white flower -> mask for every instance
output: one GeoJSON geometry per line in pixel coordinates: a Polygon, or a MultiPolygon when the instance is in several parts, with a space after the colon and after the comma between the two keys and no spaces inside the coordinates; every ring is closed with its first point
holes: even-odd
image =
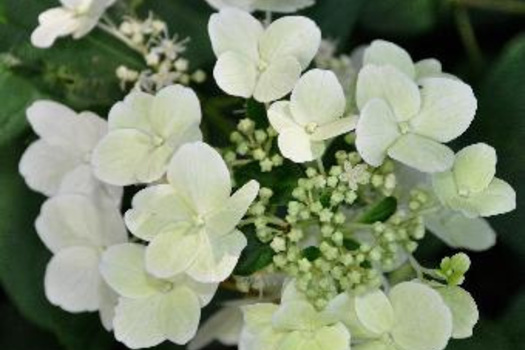
{"type": "Polygon", "coordinates": [[[210,6],[219,10],[228,7],[234,7],[248,12],[259,11],[266,11],[284,13],[294,12],[307,7],[314,5],[315,0],[239,0],[206,0],[210,6]]]}
{"type": "Polygon", "coordinates": [[[302,73],[308,66],[318,50],[321,39],[321,34],[319,29],[313,21],[305,17],[295,16],[283,17],[272,23],[268,28],[264,29],[261,23],[249,14],[237,9],[227,8],[211,16],[208,29],[214,52],[218,59],[214,72],[215,79],[220,88],[230,95],[248,98],[253,97],[260,102],[270,102],[283,97],[291,91],[302,73]]]}
{"type": "Polygon", "coordinates": [[[368,64],[360,71],[357,82],[356,101],[361,114],[356,129],[356,146],[360,154],[367,163],[373,166],[380,166],[387,155],[400,162],[424,172],[439,172],[447,170],[453,165],[454,153],[450,148],[442,144],[457,138],[468,128],[474,117],[477,106],[477,102],[470,87],[459,80],[440,77],[436,78],[426,78],[419,81],[420,87],[404,73],[390,65],[379,66],[368,64]]]}
{"type": "Polygon", "coordinates": [[[317,311],[304,296],[296,291],[292,280],[288,285],[283,293],[283,297],[280,305],[265,303],[243,307],[245,325],[241,334],[239,350],[279,350],[283,349],[306,350],[350,350],[350,333],[342,322],[338,320],[330,309],[330,304],[327,310],[317,311]]]}
{"type": "Polygon", "coordinates": [[[155,346],[166,340],[179,344],[187,344],[195,335],[200,321],[201,309],[211,301],[217,289],[217,284],[204,284],[196,282],[184,275],[169,279],[158,279],[148,274],[145,269],[144,262],[145,248],[141,245],[128,243],[111,247],[103,255],[100,270],[106,281],[120,296],[115,312],[113,324],[116,339],[130,348],[135,349],[155,346]]]}
{"type": "Polygon", "coordinates": [[[77,114],[66,106],[50,101],[37,101],[27,109],[28,121],[40,139],[30,145],[22,157],[19,166],[19,170],[29,187],[48,196],[52,196],[61,193],[77,193],[99,195],[107,195],[112,198],[114,202],[119,203],[122,195],[122,188],[104,184],[94,177],[91,166],[91,153],[99,141],[107,132],[107,123],[92,112],[84,112],[77,114]]]}
{"type": "Polygon", "coordinates": [[[483,143],[479,143],[466,147],[457,153],[453,168],[449,171],[433,175],[433,184],[436,195],[444,205],[454,210],[459,210],[469,217],[490,216],[502,214],[514,210],[516,206],[516,193],[510,185],[501,179],[495,177],[497,157],[494,148],[483,143]]]}
{"type": "Polygon", "coordinates": [[[359,345],[353,346],[353,350],[441,350],[445,348],[452,335],[453,325],[453,319],[451,311],[438,292],[423,284],[416,282],[404,282],[395,286],[387,295],[379,290],[361,296],[351,297],[347,294],[339,295],[331,305],[331,311],[339,315],[349,329],[354,339],[361,340],[359,345]]]}
{"type": "Polygon", "coordinates": [[[451,311],[453,320],[452,338],[457,339],[464,339],[472,336],[474,327],[479,319],[479,312],[475,301],[469,293],[461,287],[455,286],[441,286],[436,288],[436,290],[441,296],[451,311]]]}
{"type": "Polygon", "coordinates": [[[111,110],[109,116],[109,133],[99,144],[96,148],[93,155],[93,162],[95,174],[101,179],[109,183],[121,185],[127,185],[139,183],[149,183],[160,179],[165,174],[169,161],[177,149],[186,142],[202,140],[202,135],[199,129],[201,118],[201,110],[199,101],[194,91],[180,85],[165,87],[155,96],[136,91],[129,94],[124,101],[116,104],[111,110]]]}
{"type": "Polygon", "coordinates": [[[259,187],[257,181],[251,181],[230,197],[232,187],[229,170],[218,152],[202,142],[185,144],[174,156],[169,166],[167,177],[168,184],[153,186],[140,191],[133,199],[133,208],[126,213],[126,224],[134,235],[150,243],[146,251],[146,266],[148,271],[159,278],[168,278],[184,272],[197,281],[206,282],[219,282],[225,280],[232,272],[247,242],[245,236],[235,228],[257,195],[259,187]]]}
{"type": "Polygon", "coordinates": [[[315,69],[308,72],[299,80],[292,93],[290,101],[280,101],[272,104],[268,112],[268,117],[273,128],[279,133],[278,142],[279,148],[284,157],[288,158],[295,162],[302,162],[311,161],[322,156],[325,149],[324,141],[355,129],[356,117],[348,117],[342,118],[345,111],[346,101],[343,90],[335,75],[329,71],[315,69]]]}
{"type": "Polygon", "coordinates": [[[114,4],[116,0],[60,0],[63,6],[49,9],[39,15],[39,26],[32,32],[31,41],[34,46],[41,48],[48,48],[52,46],[57,38],[72,35],[74,39],[79,39],[88,34],[97,24],[100,18],[107,9],[114,4]]]}
{"type": "Polygon", "coordinates": [[[363,164],[359,164],[352,166],[350,162],[346,161],[343,166],[344,171],[340,176],[341,180],[348,183],[349,188],[354,191],[358,190],[359,185],[365,185],[369,183],[371,175],[369,173],[367,165],[363,164]]]}
{"type": "Polygon", "coordinates": [[[54,254],[46,269],[44,286],[46,295],[51,303],[69,312],[99,311],[105,328],[110,329],[116,297],[104,282],[99,273],[99,263],[102,251],[107,247],[127,241],[127,234],[121,215],[112,202],[105,198],[94,199],[81,195],[59,195],[46,201],[42,207],[41,212],[35,224],[38,235],[50,251],[54,254]]]}

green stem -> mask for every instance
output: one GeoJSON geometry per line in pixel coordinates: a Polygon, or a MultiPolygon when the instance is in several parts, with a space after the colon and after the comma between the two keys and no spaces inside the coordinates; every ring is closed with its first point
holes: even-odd
{"type": "Polygon", "coordinates": [[[468,56],[476,71],[479,72],[483,66],[484,61],[483,59],[483,55],[476,37],[470,18],[466,9],[458,6],[455,10],[454,14],[457,26],[468,56]]]}
{"type": "Polygon", "coordinates": [[[514,14],[525,14],[525,3],[520,1],[510,0],[500,0],[496,1],[492,0],[453,0],[454,2],[463,6],[481,9],[490,10],[509,13],[514,14]]]}
{"type": "Polygon", "coordinates": [[[146,55],[147,54],[144,49],[143,49],[139,47],[135,44],[128,38],[120,33],[117,28],[105,23],[101,22],[99,22],[97,26],[98,28],[117,39],[133,50],[137,52],[142,55],[146,55]]]}

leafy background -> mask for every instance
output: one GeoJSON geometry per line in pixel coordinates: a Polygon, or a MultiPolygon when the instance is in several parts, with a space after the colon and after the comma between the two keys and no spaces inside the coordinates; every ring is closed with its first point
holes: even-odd
{"type": "MultiPolygon", "coordinates": [[[[502,350],[522,348],[525,338],[525,206],[521,199],[525,189],[525,0],[317,0],[318,4],[304,13],[319,22],[325,35],[337,39],[343,52],[376,38],[392,40],[405,47],[417,58],[438,57],[447,69],[472,84],[479,99],[479,112],[472,128],[454,148],[476,141],[484,141],[496,147],[499,153],[499,173],[518,190],[518,209],[509,215],[491,220],[500,235],[497,246],[488,252],[472,254],[473,267],[465,284],[478,302],[482,316],[473,338],[463,341],[452,341],[448,350],[502,350]]],[[[34,100],[45,97],[61,101],[77,109],[89,109],[105,115],[113,102],[123,97],[114,78],[115,68],[122,63],[139,69],[143,64],[141,59],[123,45],[101,32],[96,31],[82,41],[62,40],[51,50],[32,49],[28,39],[41,11],[57,4],[55,0],[0,0],[0,336],[0,349],[35,349],[98,350],[121,349],[100,326],[95,315],[70,315],[52,306],[45,300],[42,283],[45,266],[50,256],[38,239],[33,228],[33,222],[44,198],[28,190],[17,172],[17,164],[24,149],[34,138],[29,129],[24,114],[25,108],[34,100]],[[23,63],[14,69],[5,64],[6,54],[16,57],[23,63]]],[[[143,15],[152,10],[168,22],[174,32],[192,39],[189,54],[193,65],[210,70],[213,58],[206,32],[206,24],[211,11],[202,0],[128,0],[134,10],[143,15]]],[[[209,99],[205,111],[213,139],[222,139],[219,133],[229,130],[236,119],[220,118],[221,102],[209,99]]],[[[421,249],[421,259],[428,264],[435,264],[441,256],[452,252],[436,240],[429,238],[421,249]]],[[[199,91],[203,98],[221,94],[211,81],[199,91]]],[[[163,344],[162,349],[178,349],[173,345],[163,344]]],[[[112,14],[118,15],[121,10],[117,5],[112,14]]]]}

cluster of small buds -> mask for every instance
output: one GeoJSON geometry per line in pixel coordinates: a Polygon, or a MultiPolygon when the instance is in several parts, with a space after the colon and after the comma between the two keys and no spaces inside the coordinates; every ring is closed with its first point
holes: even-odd
{"type": "Polygon", "coordinates": [[[442,278],[446,280],[449,285],[460,285],[464,282],[466,273],[470,268],[471,263],[470,259],[466,254],[462,253],[458,253],[450,257],[446,257],[442,260],[440,265],[440,269],[436,270],[437,275],[442,278]]]}
{"type": "Polygon", "coordinates": [[[189,61],[182,56],[187,48],[188,39],[179,40],[177,36],[170,36],[166,23],[151,16],[144,21],[132,18],[126,18],[119,28],[119,33],[127,39],[143,56],[148,68],[140,72],[123,65],[117,68],[116,74],[120,81],[122,90],[132,87],[147,92],[155,92],[165,87],[176,83],[188,86],[191,82],[200,83],[204,82],[207,74],[201,70],[190,72],[189,61]]]}
{"type": "Polygon", "coordinates": [[[256,129],[256,124],[252,119],[246,118],[240,121],[237,126],[237,130],[230,135],[230,140],[234,146],[233,150],[227,151],[224,155],[227,164],[232,168],[249,164],[254,162],[258,162],[262,172],[269,172],[282,165],[284,160],[282,156],[274,151],[274,142],[277,134],[273,128],[269,127],[266,129],[256,129]]]}

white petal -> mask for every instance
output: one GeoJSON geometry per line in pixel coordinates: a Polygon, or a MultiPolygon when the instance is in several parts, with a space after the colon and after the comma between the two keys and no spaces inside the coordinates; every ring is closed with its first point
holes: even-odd
{"type": "Polygon", "coordinates": [[[255,64],[246,56],[232,51],[228,51],[220,55],[213,72],[214,77],[217,84],[223,91],[231,95],[246,98],[253,96],[257,80],[258,73],[255,64]]]}
{"type": "Polygon", "coordinates": [[[147,274],[144,264],[145,250],[144,246],[136,244],[129,243],[112,246],[103,253],[100,265],[100,271],[106,282],[117,292],[123,297],[134,298],[142,298],[149,297],[157,293],[157,286],[149,282],[154,280],[147,274]]]}
{"type": "Polygon", "coordinates": [[[391,66],[382,66],[368,65],[361,70],[358,76],[356,91],[356,99],[359,109],[362,110],[370,100],[377,98],[385,100],[393,111],[397,121],[406,121],[413,118],[420,109],[421,103],[420,91],[417,85],[407,76],[391,66]]]}
{"type": "Polygon", "coordinates": [[[452,337],[456,339],[464,339],[472,336],[474,327],[479,319],[479,312],[475,301],[469,293],[460,287],[454,286],[449,286],[436,289],[444,300],[452,313],[453,321],[453,330],[452,337]]]}
{"type": "Polygon", "coordinates": [[[459,191],[467,193],[474,193],[479,192],[487,188],[494,177],[496,172],[496,166],[497,158],[495,149],[492,147],[483,143],[479,143],[464,148],[456,154],[456,158],[453,170],[455,180],[459,191]]]}
{"type": "Polygon", "coordinates": [[[268,303],[261,303],[259,304],[249,305],[242,307],[244,317],[245,327],[248,330],[253,333],[258,333],[268,327],[272,327],[272,318],[274,314],[279,308],[277,305],[268,303]]]}
{"type": "Polygon", "coordinates": [[[102,282],[98,268],[100,256],[95,249],[87,247],[71,247],[61,251],[54,256],[48,265],[46,271],[44,283],[46,296],[53,305],[59,306],[65,310],[71,312],[96,311],[99,307],[99,287],[102,282]]]}
{"type": "Polygon", "coordinates": [[[442,210],[437,213],[425,216],[425,224],[428,229],[448,245],[454,248],[463,248],[475,251],[480,251],[487,250],[496,244],[496,234],[487,221],[480,218],[467,218],[461,213],[450,210],[442,210]]]}
{"type": "Polygon", "coordinates": [[[255,9],[262,11],[266,11],[282,13],[292,13],[304,8],[314,5],[315,0],[289,0],[285,1],[279,0],[255,0],[253,5],[255,9]]]}
{"type": "Polygon", "coordinates": [[[199,142],[185,144],[180,148],[172,159],[168,171],[168,180],[175,189],[188,200],[200,214],[205,214],[214,210],[220,207],[227,201],[230,196],[231,190],[231,181],[229,171],[224,161],[218,152],[205,143],[199,142]]]}
{"type": "Polygon", "coordinates": [[[328,140],[333,138],[347,133],[355,129],[359,118],[355,116],[348,117],[342,118],[321,126],[319,126],[311,136],[311,140],[317,141],[328,140]]]}
{"type": "Polygon", "coordinates": [[[380,166],[383,162],[387,154],[387,151],[400,136],[397,124],[393,113],[385,101],[378,99],[374,99],[365,106],[358,121],[356,129],[356,147],[359,153],[367,163],[373,166],[380,166]]]}
{"type": "Polygon", "coordinates": [[[293,332],[285,335],[283,339],[275,350],[322,350],[326,349],[335,350],[348,350],[350,347],[350,335],[347,329],[341,324],[337,324],[330,327],[323,327],[310,332],[293,332]]]}
{"type": "Polygon", "coordinates": [[[272,127],[279,133],[288,128],[296,128],[300,126],[295,122],[291,113],[290,105],[290,101],[279,101],[272,104],[268,110],[268,115],[269,121],[272,127]]]}
{"type": "Polygon", "coordinates": [[[160,233],[171,228],[189,227],[189,224],[192,219],[194,214],[181,197],[171,185],[157,185],[148,187],[142,190],[135,195],[132,202],[132,209],[128,210],[125,215],[126,225],[134,235],[146,241],[150,241],[160,233]]]}
{"type": "Polygon", "coordinates": [[[320,126],[334,121],[342,116],[345,110],[346,104],[346,100],[343,89],[337,78],[333,72],[317,69],[315,69],[308,72],[301,77],[297,83],[291,95],[291,109],[294,120],[303,126],[313,122],[320,126]]]}
{"type": "Polygon", "coordinates": [[[188,343],[195,335],[199,325],[201,310],[199,300],[193,291],[184,286],[175,286],[174,290],[164,296],[159,315],[167,339],[175,343],[180,345],[188,343]]]}
{"type": "Polygon", "coordinates": [[[412,59],[406,50],[393,43],[382,40],[374,40],[371,44],[365,51],[363,61],[364,65],[371,64],[379,66],[388,65],[392,66],[405,74],[412,79],[415,77],[415,68],[412,59]]]}
{"type": "Polygon", "coordinates": [[[423,172],[432,173],[446,171],[452,167],[454,160],[454,152],[448,147],[428,138],[414,134],[405,134],[396,141],[388,151],[389,156],[398,161],[423,172]]]}
{"type": "Polygon", "coordinates": [[[261,58],[268,63],[275,63],[286,57],[292,56],[300,63],[301,71],[307,68],[317,52],[319,48],[321,40],[321,33],[319,27],[311,20],[305,17],[297,16],[287,16],[274,21],[266,30],[260,41],[260,48],[261,58]]]}
{"type": "Polygon", "coordinates": [[[281,331],[311,331],[313,327],[317,326],[320,316],[312,305],[307,301],[291,301],[282,304],[272,317],[272,324],[275,329],[281,331]]]}
{"type": "Polygon", "coordinates": [[[325,149],[324,143],[311,141],[310,136],[301,128],[288,128],[279,134],[278,141],[278,145],[281,152],[284,157],[290,159],[294,162],[298,163],[302,163],[314,160],[322,156],[325,149]]]}
{"type": "Polygon", "coordinates": [[[394,311],[396,319],[393,330],[391,332],[393,340],[403,349],[408,350],[441,350],[445,348],[452,334],[452,315],[449,309],[439,294],[431,288],[422,284],[415,282],[404,282],[395,286],[391,291],[389,295],[394,311]]]}
{"type": "Polygon", "coordinates": [[[452,199],[458,196],[458,192],[455,180],[452,171],[447,171],[439,173],[433,174],[432,179],[432,184],[434,192],[442,204],[449,207],[452,199]]]}
{"type": "Polygon", "coordinates": [[[438,60],[434,59],[426,59],[419,61],[415,64],[416,76],[418,80],[430,77],[438,77],[442,75],[442,65],[438,60]]]}
{"type": "Polygon", "coordinates": [[[352,346],[352,350],[396,350],[398,349],[394,346],[396,345],[388,344],[380,340],[366,342],[358,344],[352,346]]]}
{"type": "Polygon", "coordinates": [[[300,65],[296,58],[289,56],[285,56],[271,63],[260,75],[254,91],[254,97],[257,101],[267,103],[282,98],[290,92],[300,77],[301,71],[300,65]]]}
{"type": "Polygon", "coordinates": [[[254,180],[252,180],[241,188],[219,208],[210,215],[206,220],[207,230],[215,236],[219,236],[231,233],[239,223],[246,213],[249,207],[257,196],[260,186],[258,182],[254,180]]]}
{"type": "Polygon", "coordinates": [[[227,8],[216,14],[212,15],[209,22],[208,29],[214,52],[217,57],[229,51],[244,55],[251,61],[257,61],[259,56],[258,49],[259,38],[262,36],[264,30],[261,23],[246,12],[231,8],[227,8]]]}
{"type": "Polygon", "coordinates": [[[232,7],[241,9],[248,12],[253,12],[254,10],[253,6],[254,0],[206,0],[207,3],[214,8],[218,10],[225,8],[232,7]]]}
{"type": "Polygon", "coordinates": [[[73,13],[62,8],[52,8],[39,15],[39,25],[33,32],[31,36],[31,42],[35,47],[42,48],[48,48],[52,46],[57,38],[69,35],[75,31],[78,25],[78,23],[73,13]]]}
{"type": "Polygon", "coordinates": [[[233,231],[232,233],[215,238],[207,236],[203,237],[200,248],[197,252],[197,256],[187,271],[187,274],[197,281],[205,283],[216,283],[224,281],[230,276],[238,261],[242,251],[247,245],[246,237],[239,231],[233,231]]]}
{"type": "Polygon", "coordinates": [[[411,120],[411,125],[418,134],[429,137],[441,142],[448,142],[456,138],[465,132],[473,120],[477,109],[477,102],[472,90],[468,85],[460,81],[446,78],[426,78],[419,83],[422,85],[421,95],[422,101],[421,110],[416,117],[411,120]]]}
{"type": "Polygon", "coordinates": [[[362,296],[356,297],[354,303],[355,311],[358,319],[367,330],[379,336],[390,331],[394,324],[395,320],[394,311],[386,295],[381,291],[375,291],[362,296]]]}
{"type": "Polygon", "coordinates": [[[485,217],[503,214],[515,210],[516,206],[516,193],[512,187],[506,182],[495,177],[493,180],[485,190],[469,197],[469,203],[475,207],[479,213],[479,215],[485,217]]]}
{"type": "Polygon", "coordinates": [[[242,327],[243,327],[243,316],[239,307],[225,307],[214,314],[200,327],[197,334],[188,347],[189,350],[199,350],[204,348],[210,344],[215,340],[219,340],[223,345],[233,346],[238,344],[242,327]]]}
{"type": "Polygon", "coordinates": [[[113,322],[115,315],[115,309],[117,305],[118,301],[118,295],[104,282],[100,284],[99,293],[99,316],[102,324],[104,328],[108,331],[112,331],[113,327],[113,322]]]}
{"type": "Polygon", "coordinates": [[[151,113],[154,96],[140,91],[133,91],[127,95],[123,101],[115,104],[109,112],[108,121],[110,130],[123,129],[137,129],[146,133],[152,133],[151,122],[151,113]]]}

